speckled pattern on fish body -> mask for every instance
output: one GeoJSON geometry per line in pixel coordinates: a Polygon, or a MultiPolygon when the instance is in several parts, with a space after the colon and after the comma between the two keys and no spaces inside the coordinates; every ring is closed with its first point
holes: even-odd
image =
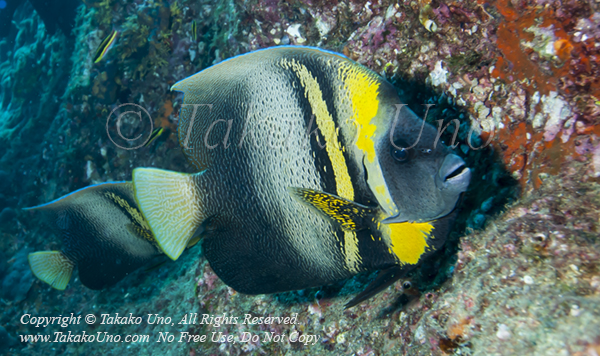
{"type": "Polygon", "coordinates": [[[114,284],[161,253],[143,216],[138,209],[133,194],[132,182],[121,182],[119,183],[105,183],[84,188],[54,201],[30,209],[44,212],[50,219],[53,228],[63,237],[62,251],[43,251],[30,254],[29,260],[32,270],[37,277],[58,289],[64,289],[69,281],[74,266],[78,266],[80,281],[90,289],[101,289],[114,284]]]}
{"type": "Polygon", "coordinates": [[[185,93],[179,123],[179,139],[187,158],[202,172],[190,175],[147,168],[134,169],[133,179],[138,203],[162,249],[173,259],[178,258],[190,237],[201,234],[203,251],[215,271],[228,285],[245,294],[270,293],[322,285],[351,276],[362,271],[414,266],[444,241],[448,223],[444,217],[454,209],[458,197],[467,187],[470,175],[461,159],[440,143],[433,149],[436,130],[422,121],[400,103],[392,86],[376,74],[338,54],[312,48],[280,47],[250,53],[224,61],[174,85],[172,89],[185,93]],[[406,147],[417,140],[421,128],[421,139],[411,151],[398,154],[389,140],[406,147]],[[397,129],[390,135],[393,122],[398,113],[397,129]],[[344,218],[338,208],[351,213],[344,218]]]}

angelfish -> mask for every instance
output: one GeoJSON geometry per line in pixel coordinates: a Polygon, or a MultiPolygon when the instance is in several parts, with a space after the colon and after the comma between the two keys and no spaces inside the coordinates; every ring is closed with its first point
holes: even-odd
{"type": "Polygon", "coordinates": [[[221,62],[175,84],[171,89],[184,93],[177,134],[184,154],[200,172],[188,174],[150,168],[136,168],[133,173],[133,186],[137,203],[162,251],[175,261],[193,237],[200,235],[203,252],[216,274],[228,285],[240,292],[248,294],[273,293],[324,285],[367,271],[380,271],[377,279],[346,306],[352,306],[387,287],[423,261],[445,242],[459,197],[468,187],[471,173],[462,159],[441,143],[434,145],[438,132],[401,103],[393,86],[372,71],[339,54],[314,48],[288,46],[255,51],[221,62]]]}
{"type": "Polygon", "coordinates": [[[61,251],[44,251],[31,253],[28,257],[31,270],[36,277],[58,290],[64,290],[69,282],[76,266],[81,282],[90,289],[101,289],[112,285],[162,253],[145,219],[137,207],[131,182],[118,182],[95,185],[81,189],[49,203],[26,209],[41,212],[50,220],[52,228],[62,236],[63,242],[61,251]]]}

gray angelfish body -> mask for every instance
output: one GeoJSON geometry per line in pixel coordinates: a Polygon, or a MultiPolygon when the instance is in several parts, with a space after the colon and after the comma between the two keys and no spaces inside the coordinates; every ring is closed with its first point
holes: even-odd
{"type": "Polygon", "coordinates": [[[29,260],[32,271],[41,280],[60,290],[65,289],[70,279],[74,266],[78,268],[80,280],[87,287],[93,289],[101,289],[114,284],[153,258],[162,254],[143,216],[137,207],[131,182],[120,182],[95,185],[76,191],[49,203],[28,209],[43,212],[49,219],[53,228],[63,239],[61,251],[48,251],[36,252],[29,255],[29,260]]]}
{"type": "Polygon", "coordinates": [[[133,180],[137,202],[161,248],[172,259],[178,258],[189,240],[201,230],[203,250],[213,269],[228,285],[241,292],[250,294],[279,292],[327,284],[365,271],[394,270],[392,279],[421,262],[429,253],[443,244],[451,221],[448,216],[455,208],[459,196],[468,186],[470,174],[463,161],[443,144],[433,147],[438,132],[401,104],[394,87],[374,73],[340,55],[312,48],[280,47],[250,53],[224,61],[174,85],[173,90],[184,92],[184,104],[180,117],[178,133],[186,157],[203,173],[187,174],[144,168],[134,170],[133,180]]]}

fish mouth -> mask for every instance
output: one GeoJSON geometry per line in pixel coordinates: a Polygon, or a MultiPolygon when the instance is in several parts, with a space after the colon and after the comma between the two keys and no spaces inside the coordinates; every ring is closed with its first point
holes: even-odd
{"type": "Polygon", "coordinates": [[[469,185],[471,177],[471,170],[463,165],[458,168],[450,175],[446,178],[445,183],[454,187],[454,189],[460,192],[466,191],[469,185]]]}
{"type": "Polygon", "coordinates": [[[446,177],[446,181],[451,180],[454,178],[459,177],[464,174],[465,174],[468,169],[464,164],[461,164],[450,174],[446,177]]]}
{"type": "Polygon", "coordinates": [[[443,161],[436,178],[436,184],[440,190],[450,189],[457,192],[465,192],[470,182],[471,175],[471,171],[466,165],[463,159],[454,154],[448,154],[443,161]]]}

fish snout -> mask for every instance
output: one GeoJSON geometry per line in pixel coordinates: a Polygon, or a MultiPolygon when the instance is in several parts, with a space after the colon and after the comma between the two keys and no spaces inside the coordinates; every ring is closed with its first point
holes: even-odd
{"type": "Polygon", "coordinates": [[[447,154],[438,171],[438,176],[436,180],[440,189],[451,189],[460,192],[466,191],[470,182],[471,174],[470,169],[466,167],[464,160],[460,157],[454,154],[447,154]]]}

